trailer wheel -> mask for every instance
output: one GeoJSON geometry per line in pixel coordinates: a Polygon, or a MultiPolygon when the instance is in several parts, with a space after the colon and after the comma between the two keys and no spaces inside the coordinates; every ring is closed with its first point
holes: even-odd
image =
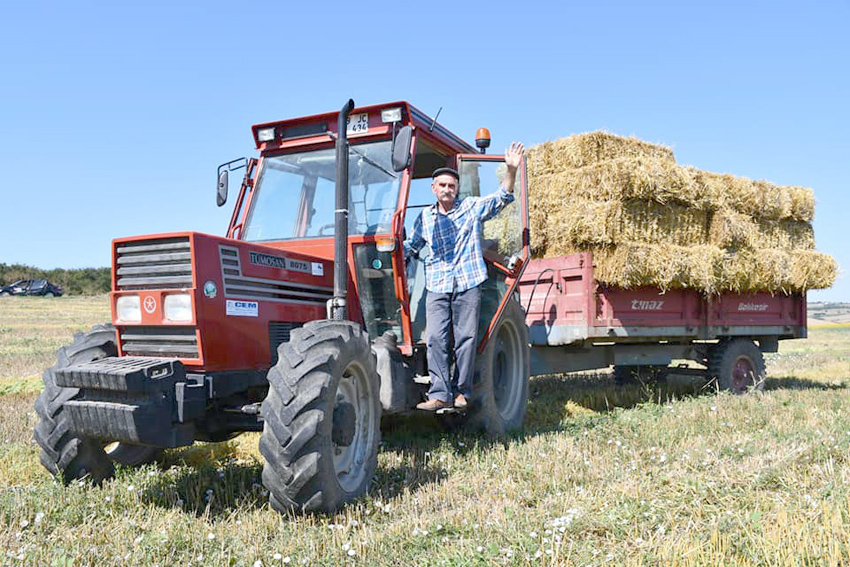
{"type": "Polygon", "coordinates": [[[104,451],[102,442],[85,437],[73,436],[70,419],[63,410],[63,404],[79,395],[79,389],[56,386],[55,372],[72,365],[117,355],[114,327],[107,325],[99,325],[84,333],[77,333],[72,344],[58,349],[56,364],[43,373],[44,389],[36,400],[35,407],[39,420],[35,427],[34,436],[41,448],[40,460],[45,468],[65,483],[86,477],[96,484],[112,476],[114,470],[112,462],[104,451]]]}
{"type": "Polygon", "coordinates": [[[322,320],[312,322],[292,331],[290,342],[279,345],[278,362],[268,373],[269,391],[262,407],[264,426],[259,448],[265,459],[262,480],[269,492],[272,507],[281,512],[294,511],[331,512],[366,492],[377,466],[381,410],[376,362],[367,333],[357,324],[347,321],[322,320]]]}
{"type": "Polygon", "coordinates": [[[499,436],[522,427],[525,416],[528,396],[528,383],[530,371],[530,351],[524,310],[516,301],[510,300],[507,305],[504,313],[490,340],[482,353],[477,357],[470,411],[470,422],[474,427],[482,429],[491,435],[499,436]]]}
{"type": "Polygon", "coordinates": [[[709,354],[709,374],[718,381],[719,388],[739,394],[752,390],[763,391],[766,374],[764,359],[762,353],[752,340],[741,338],[721,342],[712,349],[709,354]]]}

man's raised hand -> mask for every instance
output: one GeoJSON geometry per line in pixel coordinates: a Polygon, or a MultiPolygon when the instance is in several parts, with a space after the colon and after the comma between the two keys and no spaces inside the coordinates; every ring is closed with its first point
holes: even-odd
{"type": "Polygon", "coordinates": [[[509,148],[505,152],[505,163],[510,170],[515,170],[517,169],[524,154],[524,146],[522,143],[512,142],[509,148]]]}

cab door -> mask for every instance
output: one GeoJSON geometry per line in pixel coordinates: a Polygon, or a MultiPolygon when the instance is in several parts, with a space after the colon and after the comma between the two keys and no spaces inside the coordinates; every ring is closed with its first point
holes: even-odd
{"type": "MultiPolygon", "coordinates": [[[[517,171],[514,186],[514,200],[492,218],[483,223],[482,250],[486,263],[489,278],[481,285],[481,304],[479,320],[479,353],[483,350],[503,313],[508,302],[513,298],[520,278],[529,258],[529,243],[526,161],[523,158],[517,171]]],[[[498,191],[507,172],[504,156],[475,154],[458,155],[458,170],[460,178],[459,198],[486,196],[498,191]]]]}

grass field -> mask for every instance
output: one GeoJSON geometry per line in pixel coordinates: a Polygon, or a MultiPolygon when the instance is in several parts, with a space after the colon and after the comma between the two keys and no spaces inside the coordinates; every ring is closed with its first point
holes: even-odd
{"type": "Polygon", "coordinates": [[[809,339],[783,342],[779,354],[768,356],[769,379],[764,393],[735,397],[690,382],[672,381],[666,385],[615,387],[608,374],[533,378],[526,430],[510,439],[494,441],[468,433],[444,432],[429,419],[386,422],[378,471],[369,495],[334,516],[283,517],[270,509],[260,481],[261,463],[255,434],[219,444],[202,444],[165,453],[162,463],[137,469],[119,468],[115,479],[96,489],[79,482],[63,488],[41,467],[32,434],[41,371],[53,363],[53,351],[78,332],[109,319],[106,298],[12,298],[0,298],[0,565],[74,566],[87,565],[267,565],[850,565],[850,328],[811,329],[809,339]]]}

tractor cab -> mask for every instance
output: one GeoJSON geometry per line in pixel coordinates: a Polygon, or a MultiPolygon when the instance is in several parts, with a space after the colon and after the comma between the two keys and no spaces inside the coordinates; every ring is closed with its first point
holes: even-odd
{"type": "MultiPolygon", "coordinates": [[[[430,188],[432,171],[440,167],[456,167],[460,174],[460,198],[484,196],[497,190],[506,169],[501,156],[484,155],[405,101],[354,109],[345,123],[348,152],[347,262],[352,283],[348,317],[363,323],[373,341],[389,331],[396,335],[401,352],[410,357],[424,342],[424,259],[413,259],[405,266],[401,244],[421,211],[436,202],[430,188]]],[[[250,160],[228,231],[228,237],[325,258],[333,259],[335,229],[336,143],[338,136],[338,112],[258,125],[252,127],[260,160],[250,160]]],[[[524,164],[518,172],[515,202],[484,225],[484,248],[490,277],[483,291],[480,327],[481,348],[485,347],[491,329],[512,292],[528,255],[526,186],[524,164]]]]}

